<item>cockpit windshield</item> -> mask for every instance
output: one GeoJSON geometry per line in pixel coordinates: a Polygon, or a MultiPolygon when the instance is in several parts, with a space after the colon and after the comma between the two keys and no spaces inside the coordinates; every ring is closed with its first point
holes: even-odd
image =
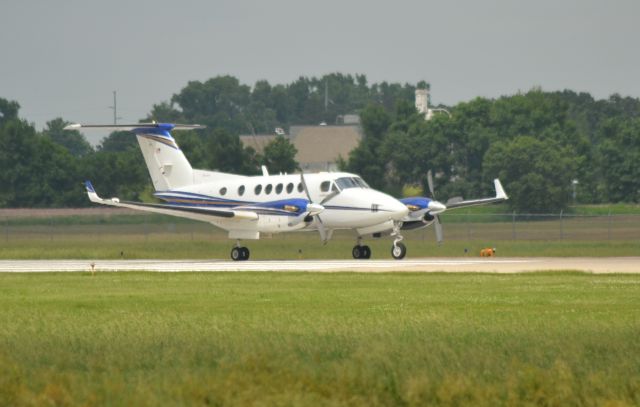
{"type": "Polygon", "coordinates": [[[362,178],[358,177],[343,177],[335,180],[335,182],[341,190],[349,188],[370,188],[366,182],[362,178]]]}

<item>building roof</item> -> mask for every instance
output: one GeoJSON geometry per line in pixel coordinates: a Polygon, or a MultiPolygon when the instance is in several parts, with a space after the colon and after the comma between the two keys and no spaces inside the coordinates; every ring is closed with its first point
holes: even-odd
{"type": "MultiPolygon", "coordinates": [[[[290,140],[297,150],[296,159],[303,169],[316,171],[337,169],[336,160],[340,157],[347,159],[350,151],[355,148],[363,137],[360,127],[356,125],[338,125],[334,126],[291,126],[289,135],[284,136],[290,140]]],[[[275,135],[243,135],[239,137],[245,146],[251,146],[257,152],[262,153],[266,145],[275,139],[275,135]]]]}

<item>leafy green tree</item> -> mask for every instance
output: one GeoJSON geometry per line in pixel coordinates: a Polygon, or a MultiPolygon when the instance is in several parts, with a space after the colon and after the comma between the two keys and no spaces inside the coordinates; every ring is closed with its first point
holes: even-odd
{"type": "Polygon", "coordinates": [[[494,143],[489,149],[485,157],[484,170],[484,179],[500,178],[510,197],[509,203],[515,209],[522,212],[542,212],[546,213],[555,212],[566,208],[569,203],[571,182],[575,175],[575,167],[574,152],[554,141],[541,141],[529,136],[521,136],[503,143],[494,143]]]}
{"type": "Polygon", "coordinates": [[[350,152],[348,161],[345,170],[360,174],[372,187],[381,189],[385,187],[386,162],[380,159],[380,151],[383,141],[392,119],[390,115],[379,105],[375,105],[371,104],[364,109],[361,115],[361,123],[365,136],[358,146],[350,152]]]}
{"type": "Polygon", "coordinates": [[[234,135],[222,129],[207,130],[205,132],[206,143],[205,150],[208,168],[224,172],[230,172],[248,175],[258,174],[258,167],[253,149],[245,148],[237,135],[234,135]]]}
{"type": "Polygon", "coordinates": [[[207,155],[205,138],[200,131],[179,131],[172,134],[180,148],[188,159],[193,168],[202,169],[208,168],[209,162],[207,155]]]}
{"type": "Polygon", "coordinates": [[[181,123],[185,120],[182,113],[173,106],[173,102],[167,102],[165,101],[158,104],[154,104],[150,113],[142,122],[150,122],[155,121],[161,123],[181,123]]]}
{"type": "Polygon", "coordinates": [[[75,194],[81,191],[81,185],[76,181],[77,163],[65,147],[55,144],[50,138],[40,136],[30,124],[17,118],[17,103],[7,102],[10,111],[0,125],[0,186],[0,207],[46,207],[80,203],[75,194]]]}
{"type": "Polygon", "coordinates": [[[298,162],[295,159],[295,155],[297,154],[297,150],[293,144],[287,139],[281,136],[278,136],[265,147],[262,159],[263,165],[266,165],[270,172],[275,173],[293,173],[299,166],[298,162]]]}
{"type": "Polygon", "coordinates": [[[0,126],[10,121],[18,118],[18,113],[20,106],[16,101],[10,101],[6,99],[0,98],[0,126]]]}
{"type": "Polygon", "coordinates": [[[127,151],[131,149],[138,148],[138,143],[137,139],[135,135],[128,131],[114,131],[102,140],[100,145],[98,147],[98,151],[111,152],[123,152],[127,151]]]}
{"type": "Polygon", "coordinates": [[[139,149],[132,149],[122,151],[113,151],[103,150],[83,157],[80,166],[80,181],[90,180],[102,196],[109,197],[117,197],[121,199],[134,200],[140,200],[141,194],[150,183],[149,175],[142,156],[139,149]]]}
{"type": "Polygon", "coordinates": [[[192,81],[177,94],[172,97],[171,102],[180,106],[184,119],[190,122],[207,125],[212,128],[221,128],[236,135],[242,133],[250,132],[250,124],[244,112],[250,101],[250,86],[240,84],[237,78],[230,76],[219,76],[203,82],[192,81]]]}
{"type": "Polygon", "coordinates": [[[37,135],[33,127],[24,121],[17,119],[17,109],[14,115],[6,115],[0,127],[0,186],[0,207],[14,207],[31,205],[38,201],[40,187],[39,183],[41,164],[37,161],[41,152],[38,145],[37,135]]]}
{"type": "Polygon", "coordinates": [[[80,157],[91,153],[93,149],[82,133],[76,130],[64,130],[64,127],[70,123],[61,118],[57,118],[47,122],[43,135],[49,138],[55,143],[67,149],[74,157],[80,157]]]}
{"type": "Polygon", "coordinates": [[[602,141],[597,150],[597,155],[600,167],[607,170],[602,172],[603,186],[608,201],[619,202],[633,202],[638,203],[640,199],[640,118],[629,120],[617,118],[604,122],[600,130],[600,137],[602,141]]]}

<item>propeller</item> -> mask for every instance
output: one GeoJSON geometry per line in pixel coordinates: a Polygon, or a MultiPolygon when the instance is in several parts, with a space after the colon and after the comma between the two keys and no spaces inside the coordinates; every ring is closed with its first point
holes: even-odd
{"type": "MultiPolygon", "coordinates": [[[[436,237],[438,244],[442,244],[443,240],[443,232],[441,220],[439,214],[434,215],[435,219],[435,229],[436,237]]],[[[428,185],[432,200],[435,200],[434,186],[433,181],[432,171],[430,169],[427,174],[427,179],[428,185]]],[[[446,209],[443,204],[439,204],[441,205],[446,209]]]]}
{"type": "MultiPolygon", "coordinates": [[[[321,241],[326,244],[330,236],[325,228],[324,223],[318,213],[312,215],[317,221],[318,231],[320,235],[321,241]]],[[[328,200],[327,199],[323,200],[321,204],[317,204],[313,203],[312,199],[309,192],[303,173],[301,172],[300,177],[301,175],[301,182],[302,186],[310,204],[314,206],[321,205],[328,200]]]]}

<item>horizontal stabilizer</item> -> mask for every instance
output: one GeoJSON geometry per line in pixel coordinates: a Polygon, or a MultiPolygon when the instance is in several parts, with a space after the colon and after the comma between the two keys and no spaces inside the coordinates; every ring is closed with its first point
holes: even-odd
{"type": "Polygon", "coordinates": [[[88,128],[101,129],[111,131],[133,131],[143,129],[156,129],[169,131],[174,130],[193,130],[206,128],[206,126],[195,124],[182,124],[160,123],[151,122],[153,123],[124,124],[126,125],[103,125],[81,124],[77,123],[67,125],[63,130],[78,130],[82,128],[88,128]]]}

